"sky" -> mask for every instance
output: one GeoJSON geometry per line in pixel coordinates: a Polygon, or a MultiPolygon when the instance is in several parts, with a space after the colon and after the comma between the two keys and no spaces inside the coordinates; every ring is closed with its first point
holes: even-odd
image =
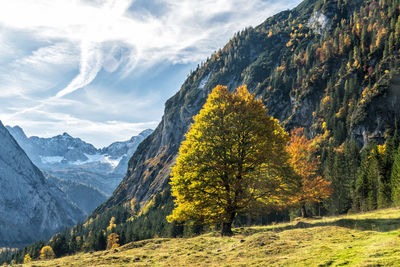
{"type": "Polygon", "coordinates": [[[155,129],[162,117],[165,101],[177,92],[190,71],[214,52],[225,45],[235,33],[249,26],[256,26],[280,11],[295,7],[301,0],[34,0],[1,0],[0,5],[0,120],[6,125],[22,127],[28,136],[50,137],[67,132],[74,137],[78,137],[100,148],[113,142],[126,140],[148,128],[155,129]]]}

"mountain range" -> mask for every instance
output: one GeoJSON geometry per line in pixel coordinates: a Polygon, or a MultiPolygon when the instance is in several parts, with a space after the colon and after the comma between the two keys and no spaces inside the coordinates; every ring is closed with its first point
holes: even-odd
{"type": "Polygon", "coordinates": [[[51,235],[65,227],[71,226],[84,219],[85,215],[79,208],[69,201],[65,193],[45,178],[42,173],[31,161],[0,121],[0,230],[0,246],[18,247],[40,239],[48,239],[51,235]]]}
{"type": "Polygon", "coordinates": [[[85,219],[94,209],[105,201],[123,177],[127,167],[129,159],[141,141],[153,132],[149,128],[125,142],[116,142],[105,148],[98,149],[78,138],[74,138],[66,133],[51,138],[27,137],[21,127],[17,126],[12,127],[0,125],[0,185],[0,227],[8,231],[0,231],[0,247],[7,246],[19,247],[40,239],[47,239],[54,233],[85,219]]]}
{"type": "Polygon", "coordinates": [[[51,177],[55,176],[64,180],[77,182],[81,184],[87,185],[97,190],[105,196],[109,196],[122,179],[127,170],[128,160],[133,154],[140,142],[153,132],[149,128],[127,141],[113,143],[107,147],[99,149],[79,138],[75,138],[66,133],[49,138],[43,138],[35,136],[27,137],[22,128],[18,126],[11,127],[5,126],[8,130],[28,155],[32,162],[51,177]]]}

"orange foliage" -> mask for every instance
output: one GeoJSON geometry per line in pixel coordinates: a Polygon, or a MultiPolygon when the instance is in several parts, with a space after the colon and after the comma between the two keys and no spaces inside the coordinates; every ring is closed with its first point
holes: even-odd
{"type": "Polygon", "coordinates": [[[327,198],[331,195],[332,191],[330,186],[331,182],[324,180],[318,173],[318,165],[320,165],[319,158],[313,157],[316,151],[316,147],[313,145],[313,141],[306,138],[303,133],[305,129],[301,128],[297,128],[291,131],[291,138],[287,149],[291,156],[290,162],[297,174],[302,177],[302,190],[295,197],[294,203],[295,202],[301,205],[312,202],[321,202],[323,198],[327,198]]]}

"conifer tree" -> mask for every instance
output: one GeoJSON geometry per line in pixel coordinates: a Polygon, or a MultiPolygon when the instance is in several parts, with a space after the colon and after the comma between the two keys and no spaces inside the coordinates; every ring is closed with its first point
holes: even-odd
{"type": "Polygon", "coordinates": [[[399,145],[397,152],[394,157],[394,160],[391,173],[391,180],[392,196],[392,200],[394,205],[399,206],[400,204],[400,147],[399,145]]]}

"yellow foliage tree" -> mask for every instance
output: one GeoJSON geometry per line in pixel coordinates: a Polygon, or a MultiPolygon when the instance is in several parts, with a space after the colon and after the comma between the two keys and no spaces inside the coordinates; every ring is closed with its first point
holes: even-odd
{"type": "Polygon", "coordinates": [[[330,182],[323,179],[318,173],[318,167],[320,163],[319,159],[314,156],[316,149],[312,140],[308,140],[304,135],[304,128],[298,128],[293,130],[292,129],[290,141],[287,148],[291,156],[290,160],[291,164],[298,175],[302,177],[302,189],[294,196],[295,200],[294,200],[301,208],[302,216],[307,217],[305,206],[306,203],[319,202],[323,200],[321,199],[327,198],[331,195],[332,191],[330,186],[330,182]]]}
{"type": "Polygon", "coordinates": [[[111,232],[116,226],[115,222],[116,220],[116,218],[115,217],[111,217],[109,225],[107,228],[108,229],[106,230],[111,232]]]}
{"type": "Polygon", "coordinates": [[[51,246],[45,246],[41,249],[40,254],[40,259],[51,259],[55,258],[55,254],[51,246]]]}
{"type": "Polygon", "coordinates": [[[200,113],[196,116],[180,147],[176,165],[172,169],[171,176],[172,194],[175,198],[175,207],[172,214],[167,217],[168,221],[177,221],[182,222],[188,220],[212,224],[217,223],[222,225],[222,235],[232,235],[231,227],[237,213],[256,208],[278,208],[287,205],[291,194],[297,189],[299,184],[296,176],[289,163],[289,156],[285,148],[288,140],[288,135],[280,125],[279,121],[267,115],[267,110],[260,99],[256,99],[254,94],[250,94],[245,86],[237,88],[237,92],[233,93],[223,86],[218,86],[212,91],[200,113]]]}
{"type": "Polygon", "coordinates": [[[29,254],[26,254],[24,258],[24,263],[27,264],[25,263],[30,263],[32,259],[31,258],[29,254]]]}
{"type": "Polygon", "coordinates": [[[110,233],[112,234],[108,235],[107,242],[107,249],[113,249],[119,247],[119,235],[115,233],[110,233]]]}

